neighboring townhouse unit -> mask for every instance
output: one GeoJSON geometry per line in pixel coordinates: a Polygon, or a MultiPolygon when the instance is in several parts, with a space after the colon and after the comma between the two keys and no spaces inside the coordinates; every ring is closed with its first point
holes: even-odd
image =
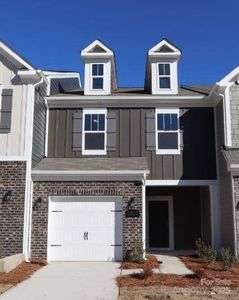
{"type": "Polygon", "coordinates": [[[44,97],[51,94],[51,90],[56,91],[66,91],[70,88],[80,88],[79,74],[70,72],[58,72],[42,71],[35,68],[1,40],[0,45],[0,188],[1,192],[0,201],[0,256],[7,256],[19,253],[24,253],[27,260],[30,256],[28,249],[30,234],[30,228],[32,189],[31,170],[34,165],[40,161],[45,154],[45,145],[46,129],[48,112],[44,97]],[[71,84],[68,84],[69,79],[71,79],[71,84]]]}
{"type": "Polygon", "coordinates": [[[46,151],[32,169],[33,191],[30,243],[28,249],[33,257],[46,258],[50,261],[103,260],[101,261],[121,260],[130,253],[135,246],[141,244],[148,250],[171,249],[194,249],[196,238],[201,237],[216,248],[220,248],[220,208],[217,152],[218,147],[215,132],[215,102],[209,87],[178,87],[178,66],[182,51],[165,39],[164,39],[148,51],[145,83],[145,87],[119,88],[117,84],[116,68],[114,52],[97,39],[81,52],[85,67],[84,89],[54,90],[46,99],[48,109],[46,151]]]}
{"type": "Polygon", "coordinates": [[[217,124],[218,139],[219,173],[221,196],[220,198],[221,202],[221,231],[223,243],[233,249],[236,256],[239,257],[239,175],[239,67],[237,67],[215,85],[214,99],[216,99],[217,105],[216,110],[218,119],[217,124]]]}

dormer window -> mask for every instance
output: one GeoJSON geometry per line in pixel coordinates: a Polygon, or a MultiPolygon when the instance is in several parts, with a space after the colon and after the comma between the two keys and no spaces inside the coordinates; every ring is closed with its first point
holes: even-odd
{"type": "Polygon", "coordinates": [[[104,84],[104,64],[92,64],[92,89],[95,90],[103,90],[104,84]]]}
{"type": "Polygon", "coordinates": [[[171,43],[165,39],[164,39],[148,51],[147,67],[146,72],[145,89],[150,92],[154,95],[174,95],[178,94],[178,62],[182,52],[171,43]]]}
{"type": "Polygon", "coordinates": [[[170,64],[168,63],[159,63],[158,66],[158,79],[159,89],[169,89],[171,88],[170,75],[170,64]]]}

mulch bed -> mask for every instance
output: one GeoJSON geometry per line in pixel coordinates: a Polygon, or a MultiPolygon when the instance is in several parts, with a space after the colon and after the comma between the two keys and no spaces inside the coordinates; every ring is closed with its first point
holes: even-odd
{"type": "Polygon", "coordinates": [[[212,263],[208,263],[197,257],[181,256],[180,258],[185,264],[188,268],[192,270],[196,274],[190,275],[183,275],[165,274],[152,274],[149,276],[142,276],[140,277],[136,274],[134,274],[123,276],[117,278],[117,282],[119,287],[138,287],[154,286],[183,287],[201,287],[210,288],[210,283],[213,285],[223,286],[225,285],[231,288],[239,288],[239,262],[236,263],[230,270],[224,271],[220,262],[217,261],[212,263]],[[206,280],[204,285],[202,280],[206,280]]]}
{"type": "Polygon", "coordinates": [[[41,268],[47,264],[45,261],[34,261],[30,263],[28,263],[24,262],[8,273],[0,273],[0,284],[9,284],[14,285],[30,277],[33,273],[41,268]]]}
{"type": "Polygon", "coordinates": [[[196,256],[181,256],[179,257],[185,265],[201,278],[206,278],[206,279],[215,281],[217,279],[222,280],[220,281],[227,280],[231,282],[230,286],[233,287],[239,288],[239,262],[236,262],[232,268],[228,270],[223,270],[222,262],[218,261],[217,261],[209,263],[200,258],[196,256]]]}
{"type": "Polygon", "coordinates": [[[146,256],[146,260],[140,263],[134,262],[128,262],[126,261],[122,262],[121,267],[123,269],[148,269],[159,268],[159,264],[160,265],[157,259],[154,255],[149,254],[147,255],[146,256]]]}

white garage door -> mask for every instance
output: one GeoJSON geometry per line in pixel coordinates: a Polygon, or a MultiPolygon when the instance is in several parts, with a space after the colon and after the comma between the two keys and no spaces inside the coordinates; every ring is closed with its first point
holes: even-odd
{"type": "Polygon", "coordinates": [[[48,237],[48,261],[118,261],[122,260],[122,201],[121,197],[51,197],[49,204],[48,237]]]}

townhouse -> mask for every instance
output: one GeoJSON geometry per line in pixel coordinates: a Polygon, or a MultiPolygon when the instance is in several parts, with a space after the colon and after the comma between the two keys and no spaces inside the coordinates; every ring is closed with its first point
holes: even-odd
{"type": "MultiPolygon", "coordinates": [[[[83,88],[77,72],[41,71],[20,60],[7,77],[7,84],[2,80],[2,91],[1,120],[7,120],[11,130],[0,134],[1,141],[6,141],[1,159],[1,182],[3,198],[0,209],[4,229],[0,233],[4,241],[1,245],[3,255],[9,255],[23,251],[26,258],[45,258],[49,261],[118,261],[130,255],[134,247],[142,245],[145,250],[194,250],[196,239],[200,237],[207,243],[218,249],[222,246],[230,247],[237,255],[239,218],[237,213],[239,185],[238,174],[238,102],[239,96],[238,68],[215,85],[187,86],[178,86],[178,72],[181,51],[165,38],[148,51],[144,87],[118,88],[114,51],[97,39],[81,52],[85,70],[83,88]],[[2,104],[12,97],[9,89],[15,89],[14,78],[18,79],[19,89],[26,90],[24,94],[16,95],[16,102],[27,111],[2,104]],[[17,151],[16,142],[22,147],[17,151]],[[15,129],[13,123],[18,122],[15,129]]],[[[7,59],[11,56],[3,56],[0,61],[7,59]]]]}

